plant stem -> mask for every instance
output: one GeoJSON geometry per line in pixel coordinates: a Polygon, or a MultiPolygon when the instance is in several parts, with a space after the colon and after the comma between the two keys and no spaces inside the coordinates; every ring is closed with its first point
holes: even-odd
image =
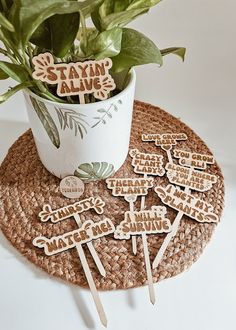
{"type": "Polygon", "coordinates": [[[31,66],[32,66],[33,52],[33,47],[30,45],[32,44],[28,44],[27,48],[28,52],[29,60],[31,66]]]}
{"type": "Polygon", "coordinates": [[[8,8],[6,4],[6,1],[5,0],[1,0],[2,5],[4,13],[5,12],[7,12],[8,8]]]}
{"type": "Polygon", "coordinates": [[[88,39],[86,24],[86,20],[82,12],[80,12],[81,21],[82,29],[83,33],[82,31],[82,38],[80,39],[83,39],[84,48],[86,53],[87,53],[88,39]]]}
{"type": "Polygon", "coordinates": [[[11,58],[11,61],[15,64],[19,64],[17,60],[11,55],[10,50],[8,51],[1,48],[0,49],[0,53],[9,58],[10,60],[11,58]]]}

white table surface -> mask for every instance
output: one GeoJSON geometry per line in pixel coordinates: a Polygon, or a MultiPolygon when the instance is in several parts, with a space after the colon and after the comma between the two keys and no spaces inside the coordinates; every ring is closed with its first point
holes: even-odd
{"type": "MultiPolygon", "coordinates": [[[[137,85],[136,98],[148,102],[159,105],[174,115],[179,117],[199,134],[212,150],[224,173],[226,186],[226,205],[222,219],[209,245],[200,259],[186,272],[173,279],[167,280],[155,286],[157,301],[155,307],[149,303],[147,287],[125,291],[100,293],[108,318],[108,328],[112,330],[126,330],[134,328],[138,330],[190,330],[235,330],[236,284],[236,241],[235,237],[236,225],[236,114],[235,103],[236,73],[235,56],[236,52],[235,31],[235,19],[236,5],[235,0],[180,0],[176,1],[165,0],[147,15],[138,19],[132,26],[148,35],[162,48],[178,45],[184,45],[188,48],[186,61],[183,65],[176,57],[166,57],[164,68],[158,69],[154,64],[137,69],[138,80],[137,85]]],[[[103,329],[100,324],[89,292],[49,277],[25,260],[8,242],[0,233],[0,330],[48,330],[103,329]]],[[[0,107],[0,161],[3,159],[13,141],[29,127],[22,95],[19,94],[0,107]]],[[[0,82],[1,92],[9,86],[9,81],[0,82]]]]}

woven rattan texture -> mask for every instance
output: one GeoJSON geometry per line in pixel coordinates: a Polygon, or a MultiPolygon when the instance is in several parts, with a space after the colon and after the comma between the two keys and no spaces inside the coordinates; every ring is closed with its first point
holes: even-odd
{"type": "MultiPolygon", "coordinates": [[[[29,260],[49,274],[83,287],[88,287],[77,253],[75,249],[49,257],[44,254],[43,250],[33,246],[32,241],[36,236],[43,235],[47,237],[63,234],[76,228],[75,222],[72,218],[56,224],[41,223],[38,218],[38,214],[45,203],[49,203],[55,209],[76,202],[76,200],[69,200],[63,197],[59,191],[59,179],[50,174],[43,166],[38,157],[31,131],[27,131],[12,146],[0,169],[0,227],[3,233],[16,249],[29,260]]],[[[94,241],[94,245],[103,263],[107,273],[106,279],[100,276],[85,245],[84,248],[97,288],[102,290],[123,289],[145,285],[147,281],[144,263],[141,238],[138,236],[138,252],[136,256],[132,254],[130,241],[119,241],[110,236],[94,241]]],[[[180,121],[157,107],[144,103],[135,101],[130,148],[136,148],[143,152],[163,154],[167,162],[166,154],[161,148],[157,148],[154,143],[141,143],[141,133],[178,133],[183,132],[188,135],[188,141],[179,142],[178,147],[200,153],[211,153],[203,141],[188,127],[180,121]]],[[[216,225],[212,224],[200,224],[184,216],[181,225],[175,238],[171,242],[158,269],[153,271],[154,282],[177,275],[187,269],[198,259],[206,245],[210,240],[216,225]]],[[[104,216],[111,218],[115,225],[119,224],[128,208],[128,203],[122,198],[113,197],[103,181],[87,184],[82,198],[101,196],[106,204],[104,216]]],[[[206,193],[195,193],[195,195],[200,196],[213,205],[217,215],[221,217],[224,201],[224,186],[222,174],[217,164],[208,167],[208,172],[218,176],[218,182],[214,186],[212,190],[206,193]]],[[[148,235],[148,242],[151,262],[153,260],[164,239],[165,235],[148,235]]],[[[126,161],[115,177],[139,177],[132,170],[130,157],[126,161]]],[[[146,199],[147,207],[161,204],[160,200],[152,190],[146,199]]],[[[81,220],[92,218],[96,221],[103,217],[96,215],[94,211],[87,211],[81,215],[81,220]]],[[[168,182],[166,178],[155,178],[155,185],[167,186],[168,182]]],[[[177,212],[168,208],[168,216],[172,222],[177,212]]],[[[138,200],[135,207],[139,207],[138,200]]]]}

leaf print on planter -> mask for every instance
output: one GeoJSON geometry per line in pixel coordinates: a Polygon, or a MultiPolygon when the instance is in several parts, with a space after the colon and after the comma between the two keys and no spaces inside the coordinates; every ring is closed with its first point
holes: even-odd
{"type": "Polygon", "coordinates": [[[84,135],[87,134],[87,129],[85,125],[89,126],[89,124],[83,118],[87,116],[70,109],[59,108],[55,107],[55,109],[57,113],[58,119],[60,123],[61,129],[64,130],[67,128],[74,130],[75,136],[77,136],[79,132],[81,139],[83,139],[84,135]]]}
{"type": "Polygon", "coordinates": [[[97,122],[91,127],[94,128],[98,125],[102,123],[102,124],[106,124],[106,122],[107,118],[108,118],[112,119],[113,115],[112,114],[113,111],[118,112],[119,108],[118,106],[123,104],[122,100],[118,100],[118,105],[112,103],[108,109],[109,110],[106,110],[102,108],[97,110],[100,116],[97,116],[92,119],[95,119],[97,122]]]}
{"type": "Polygon", "coordinates": [[[60,139],[58,130],[55,124],[53,119],[50,114],[47,108],[43,102],[37,100],[31,96],[30,97],[30,98],[32,105],[47,133],[49,138],[57,149],[60,147],[60,139]]]}
{"type": "Polygon", "coordinates": [[[74,173],[74,175],[78,177],[82,180],[87,182],[92,181],[102,180],[107,178],[113,175],[114,173],[114,166],[111,164],[106,163],[108,162],[92,162],[91,164],[89,163],[81,164],[78,168],[74,173]]]}

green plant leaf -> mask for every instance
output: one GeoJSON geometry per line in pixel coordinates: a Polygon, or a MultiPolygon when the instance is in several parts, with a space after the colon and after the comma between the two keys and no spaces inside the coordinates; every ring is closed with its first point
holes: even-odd
{"type": "Polygon", "coordinates": [[[4,71],[0,69],[0,80],[4,80],[9,78],[9,74],[8,76],[4,71]]]}
{"type": "Polygon", "coordinates": [[[134,1],[129,1],[131,2],[129,6],[128,5],[128,9],[135,9],[145,7],[149,7],[149,8],[154,6],[160,3],[162,1],[160,0],[132,0],[134,1]]]}
{"type": "Polygon", "coordinates": [[[86,0],[81,3],[81,11],[82,11],[84,16],[90,16],[93,11],[101,5],[104,1],[105,0],[86,0]]]}
{"type": "Polygon", "coordinates": [[[107,30],[117,26],[120,27],[124,26],[131,21],[140,15],[148,12],[150,7],[152,7],[159,3],[162,0],[105,0],[100,7],[95,10],[92,14],[92,19],[94,24],[99,31],[107,30]]]}
{"type": "Polygon", "coordinates": [[[80,22],[80,17],[79,13],[74,13],[70,14],[60,15],[55,15],[49,18],[41,24],[32,36],[30,40],[32,43],[39,47],[41,47],[50,51],[57,57],[64,57],[67,53],[73,44],[77,34],[79,28],[80,22]]]}
{"type": "Polygon", "coordinates": [[[110,15],[101,16],[100,14],[101,10],[97,10],[93,12],[91,16],[94,24],[100,32],[101,31],[108,30],[113,28],[114,27],[122,27],[124,26],[133,20],[140,15],[141,15],[148,12],[149,8],[145,8],[140,8],[131,10],[127,10],[119,12],[108,14],[110,15]]]}
{"type": "Polygon", "coordinates": [[[9,90],[5,93],[1,95],[0,96],[0,104],[4,102],[8,99],[13,95],[19,91],[21,90],[29,87],[32,86],[32,82],[26,82],[21,84],[20,84],[16,86],[15,86],[9,90]]]}
{"type": "Polygon", "coordinates": [[[44,103],[40,101],[38,101],[34,98],[31,96],[30,95],[30,99],[33,107],[38,116],[38,117],[45,129],[48,135],[48,136],[56,148],[59,148],[60,146],[60,139],[58,130],[55,124],[53,119],[50,114],[44,103]]]}
{"type": "Polygon", "coordinates": [[[30,78],[26,70],[20,65],[15,64],[13,63],[2,61],[0,61],[0,69],[9,77],[21,83],[22,82],[29,81],[30,79],[30,78]]]}
{"type": "Polygon", "coordinates": [[[121,49],[122,32],[122,28],[113,28],[113,29],[100,33],[97,37],[93,38],[88,41],[87,49],[88,55],[94,55],[95,59],[98,60],[103,59],[107,57],[112,57],[118,55],[121,49]]]}
{"type": "Polygon", "coordinates": [[[0,25],[7,29],[8,30],[12,32],[14,32],[14,27],[0,11],[0,25]]]}
{"type": "Polygon", "coordinates": [[[186,48],[180,47],[171,47],[173,48],[168,48],[161,50],[162,57],[163,56],[165,56],[169,54],[173,54],[179,56],[184,62],[186,53],[186,48]]]}
{"type": "Polygon", "coordinates": [[[112,72],[120,72],[126,69],[128,69],[134,66],[146,64],[151,63],[155,63],[161,66],[163,64],[161,52],[157,47],[151,40],[141,33],[137,31],[132,29],[124,28],[123,31],[121,50],[120,54],[113,58],[113,63],[112,72]]]}
{"type": "Polygon", "coordinates": [[[88,15],[91,11],[95,10],[96,6],[102,3],[102,0],[95,0],[93,1],[89,0],[81,2],[76,1],[54,0],[18,0],[17,2],[15,1],[10,14],[11,20],[10,20],[14,27],[15,27],[18,44],[20,44],[24,47],[38,27],[46,20],[50,17],[59,14],[59,15],[75,13],[82,11],[84,15],[88,15]]]}
{"type": "Polygon", "coordinates": [[[100,162],[102,163],[96,162],[92,162],[91,164],[89,163],[81,164],[78,168],[74,173],[74,175],[80,178],[81,180],[89,182],[90,181],[102,180],[107,178],[113,175],[114,173],[114,166],[105,162],[100,162]]]}

